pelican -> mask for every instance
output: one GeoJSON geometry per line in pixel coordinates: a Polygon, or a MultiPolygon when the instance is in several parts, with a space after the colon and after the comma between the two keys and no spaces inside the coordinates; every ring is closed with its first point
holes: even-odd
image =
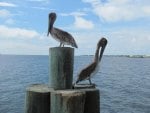
{"type": "Polygon", "coordinates": [[[78,76],[77,81],[74,83],[76,84],[81,81],[86,80],[86,79],[89,80],[90,86],[92,84],[91,80],[91,76],[94,75],[95,75],[99,68],[99,62],[100,62],[103,55],[103,53],[107,44],[107,39],[103,38],[101,38],[97,44],[97,48],[95,54],[94,61],[83,69],[81,71],[78,76]],[[100,48],[101,46],[101,50],[100,48]]]}
{"type": "Polygon", "coordinates": [[[53,25],[55,21],[57,16],[56,17],[56,13],[53,12],[49,14],[49,23],[47,37],[50,33],[52,37],[56,40],[60,42],[60,47],[66,45],[71,45],[73,47],[79,48],[78,47],[72,35],[67,32],[57,28],[53,27],[53,25]]]}

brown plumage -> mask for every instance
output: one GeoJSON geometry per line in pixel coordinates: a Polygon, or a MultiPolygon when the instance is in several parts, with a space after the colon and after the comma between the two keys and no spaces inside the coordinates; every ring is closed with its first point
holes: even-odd
{"type": "Polygon", "coordinates": [[[107,44],[107,39],[103,38],[101,38],[97,44],[97,48],[95,54],[94,61],[86,67],[83,69],[81,71],[78,76],[76,83],[76,84],[81,81],[88,79],[90,84],[92,84],[91,81],[91,79],[90,79],[92,75],[95,75],[99,68],[99,62],[100,62],[103,55],[103,53],[107,44]]]}
{"type": "Polygon", "coordinates": [[[53,12],[49,14],[49,23],[47,37],[50,33],[52,37],[56,40],[60,42],[60,47],[66,45],[71,45],[73,47],[79,48],[78,47],[72,35],[67,32],[57,28],[53,27],[53,25],[55,21],[57,16],[56,17],[56,13],[53,12]]]}

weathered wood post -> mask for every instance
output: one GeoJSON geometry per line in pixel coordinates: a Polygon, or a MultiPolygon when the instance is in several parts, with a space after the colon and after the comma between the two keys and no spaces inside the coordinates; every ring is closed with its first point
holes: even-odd
{"type": "Polygon", "coordinates": [[[27,87],[26,91],[26,95],[25,99],[26,97],[25,108],[25,113],[50,113],[50,92],[51,88],[50,90],[47,85],[41,84],[32,84],[34,85],[29,85],[31,86],[27,87]]]}
{"type": "Polygon", "coordinates": [[[52,92],[51,95],[51,113],[83,113],[84,111],[85,94],[85,93],[81,91],[69,90],[56,90],[52,92]]]}
{"type": "Polygon", "coordinates": [[[49,66],[50,71],[49,76],[49,86],[47,85],[40,84],[36,84],[29,86],[26,90],[26,106],[25,113],[100,113],[100,97],[99,90],[94,87],[96,86],[88,85],[75,86],[75,89],[72,89],[73,73],[74,53],[74,49],[69,47],[55,47],[49,49],[49,66]]]}
{"type": "Polygon", "coordinates": [[[58,89],[71,89],[72,87],[73,75],[73,71],[74,55],[74,49],[69,47],[54,47],[49,49],[49,57],[50,65],[49,69],[50,67],[49,81],[49,85],[51,88],[58,89]]]}
{"type": "Polygon", "coordinates": [[[79,84],[81,85],[77,85],[73,88],[75,88],[75,90],[79,90],[85,92],[86,95],[84,107],[84,113],[100,113],[100,93],[99,89],[95,89],[97,88],[93,85],[89,85],[79,84]]]}
{"type": "Polygon", "coordinates": [[[100,113],[100,93],[98,89],[83,89],[80,91],[83,91],[84,90],[86,94],[85,103],[84,109],[85,107],[84,112],[85,113],[100,113]]]}

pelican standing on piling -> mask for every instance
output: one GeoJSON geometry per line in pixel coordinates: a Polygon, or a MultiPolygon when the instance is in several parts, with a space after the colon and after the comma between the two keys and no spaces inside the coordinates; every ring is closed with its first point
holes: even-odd
{"type": "Polygon", "coordinates": [[[90,86],[92,84],[91,80],[91,76],[94,75],[95,75],[99,68],[99,62],[100,62],[103,55],[103,53],[107,44],[107,39],[105,38],[101,38],[97,44],[97,48],[95,54],[94,61],[89,65],[83,69],[81,71],[78,76],[77,80],[75,84],[76,84],[81,81],[86,80],[86,79],[89,80],[90,86]],[[100,48],[101,46],[101,50],[100,48]]]}
{"type": "Polygon", "coordinates": [[[55,21],[57,16],[56,13],[53,12],[49,14],[49,23],[47,37],[50,33],[52,37],[56,40],[60,42],[60,47],[61,47],[65,45],[71,45],[73,47],[79,48],[78,47],[72,35],[67,32],[57,28],[53,27],[53,25],[55,21]]]}

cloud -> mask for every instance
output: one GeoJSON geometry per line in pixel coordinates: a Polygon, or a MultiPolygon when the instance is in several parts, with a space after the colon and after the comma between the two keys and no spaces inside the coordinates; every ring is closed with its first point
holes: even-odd
{"type": "Polygon", "coordinates": [[[142,29],[136,28],[138,29],[120,29],[116,31],[113,31],[113,30],[104,34],[107,35],[108,39],[108,44],[107,51],[109,51],[109,54],[144,54],[149,55],[150,53],[149,49],[150,47],[149,32],[148,30],[142,29]]]}
{"type": "Polygon", "coordinates": [[[93,12],[101,19],[103,19],[105,21],[112,22],[121,21],[123,20],[128,21],[144,17],[150,17],[150,10],[149,12],[150,5],[147,4],[148,1],[149,0],[144,0],[147,1],[147,2],[142,3],[142,1],[132,0],[134,1],[128,0],[110,0],[106,2],[102,2],[98,0],[81,0],[85,3],[87,3],[91,4],[93,12]]]}
{"type": "Polygon", "coordinates": [[[73,24],[75,28],[82,29],[93,29],[94,27],[94,26],[93,22],[82,17],[88,15],[84,12],[72,12],[70,13],[62,13],[59,15],[64,16],[72,16],[76,19],[75,20],[73,24]]]}
{"type": "MultiPolygon", "coordinates": [[[[85,31],[79,33],[75,32],[72,33],[79,47],[76,51],[75,55],[84,55],[86,54],[91,55],[89,54],[94,55],[96,47],[96,45],[98,41],[101,37],[104,37],[108,39],[108,44],[107,46],[104,54],[146,54],[150,54],[149,47],[150,49],[150,37],[149,32],[148,30],[140,29],[122,29],[124,28],[117,30],[113,30],[105,32],[92,32],[87,34],[87,32],[85,31]]],[[[20,54],[48,54],[48,48],[58,46],[59,44],[58,42],[51,38],[51,36],[47,37],[46,38],[46,34],[41,34],[33,30],[30,30],[22,28],[10,28],[6,26],[5,26],[0,25],[0,33],[1,35],[0,40],[0,50],[2,53],[6,53],[15,54],[13,53],[20,54]]]]}
{"type": "Polygon", "coordinates": [[[70,13],[62,13],[59,15],[64,16],[83,16],[88,15],[84,12],[72,12],[70,13]]]}
{"type": "Polygon", "coordinates": [[[4,24],[8,24],[11,25],[15,23],[14,19],[10,18],[13,16],[10,11],[6,10],[7,9],[4,9],[0,10],[0,17],[3,21],[4,24]]]}
{"type": "Polygon", "coordinates": [[[36,2],[47,3],[45,4],[49,3],[49,0],[27,0],[30,2],[36,2]]]}
{"type": "Polygon", "coordinates": [[[150,16],[150,6],[146,6],[142,8],[143,11],[145,15],[150,16]]]}
{"type": "Polygon", "coordinates": [[[47,0],[29,0],[28,1],[36,2],[40,2],[49,1],[47,0]]]}
{"type": "Polygon", "coordinates": [[[74,25],[76,28],[83,29],[90,29],[94,28],[94,23],[93,25],[92,21],[87,20],[79,16],[75,16],[75,20],[74,25]]]}
{"type": "Polygon", "coordinates": [[[42,34],[41,34],[34,30],[31,30],[23,28],[13,27],[9,27],[2,25],[0,25],[0,52],[4,54],[48,54],[48,49],[50,45],[52,47],[57,45],[58,43],[54,40],[51,38],[46,36],[46,33],[42,34]]]}
{"type": "Polygon", "coordinates": [[[119,30],[109,29],[109,31],[95,32],[97,31],[88,33],[86,31],[75,33],[73,33],[73,35],[77,43],[79,48],[76,50],[76,54],[79,55],[86,55],[84,54],[90,55],[94,55],[96,47],[96,45],[98,41],[101,37],[105,37],[108,41],[108,43],[105,51],[104,54],[115,55],[139,54],[144,55],[150,55],[150,50],[149,52],[150,44],[150,37],[149,30],[144,29],[140,28],[132,29],[134,28],[127,29],[123,28],[119,28],[119,30]]]}
{"type": "Polygon", "coordinates": [[[9,39],[13,38],[17,38],[18,40],[18,38],[23,39],[29,39],[36,38],[40,36],[39,33],[35,32],[37,31],[31,30],[20,28],[10,28],[6,26],[0,25],[0,32],[1,38],[9,38],[9,39]]]}
{"type": "Polygon", "coordinates": [[[48,8],[44,7],[31,7],[34,9],[44,10],[48,10],[48,8]]]}
{"type": "Polygon", "coordinates": [[[79,48],[77,50],[76,48],[76,53],[74,54],[79,55],[94,55],[96,47],[97,42],[101,37],[101,36],[97,34],[99,33],[89,32],[91,33],[88,32],[87,34],[87,31],[82,31],[84,32],[77,32],[73,33],[73,35],[77,43],[79,48]]]}
{"type": "Polygon", "coordinates": [[[0,7],[17,7],[17,5],[11,3],[5,2],[0,2],[0,7]]]}
{"type": "Polygon", "coordinates": [[[4,9],[0,10],[0,18],[7,18],[11,16],[11,14],[8,10],[4,9]]]}
{"type": "Polygon", "coordinates": [[[29,43],[25,43],[24,41],[24,43],[13,41],[6,41],[2,40],[1,42],[0,40],[0,52],[4,54],[12,54],[27,55],[44,55],[48,54],[48,48],[50,48],[46,45],[43,45],[41,46],[29,43]]]}

